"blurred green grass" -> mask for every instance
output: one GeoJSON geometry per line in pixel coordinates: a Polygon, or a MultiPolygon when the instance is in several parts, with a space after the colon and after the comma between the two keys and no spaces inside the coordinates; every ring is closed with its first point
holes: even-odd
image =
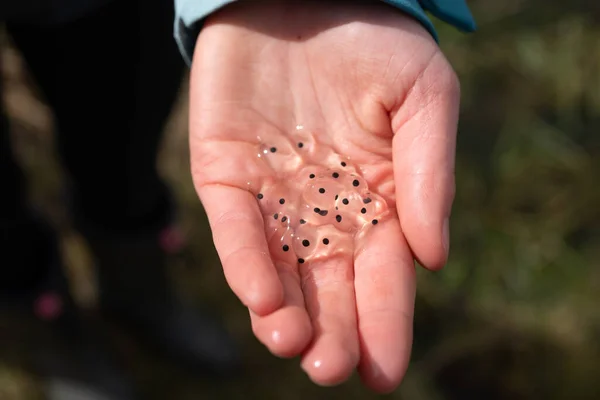
{"type": "MultiPolygon", "coordinates": [[[[457,159],[457,195],[453,213],[451,256],[448,266],[440,274],[420,271],[413,362],[403,386],[389,398],[417,400],[460,399],[600,399],[600,310],[600,134],[600,6],[591,1],[549,2],[540,0],[470,1],[480,27],[475,35],[463,35],[446,26],[438,24],[444,50],[461,78],[463,96],[457,159]]],[[[230,398],[235,399],[357,399],[380,398],[363,389],[356,378],[337,388],[320,388],[310,383],[299,368],[297,360],[279,360],[269,354],[251,335],[247,313],[230,292],[222,277],[204,214],[190,182],[186,132],[187,100],[183,94],[168,127],[161,162],[162,170],[175,189],[182,208],[182,220],[193,244],[184,256],[174,262],[173,272],[184,293],[196,302],[219,311],[244,348],[249,371],[245,377],[228,383],[208,381],[163,364],[126,339],[133,356],[134,374],[150,399],[230,398]]],[[[8,66],[6,100],[11,111],[17,148],[32,178],[33,198],[63,227],[65,248],[82,299],[92,296],[85,254],[65,218],[60,197],[60,171],[50,151],[49,115],[23,78],[18,59],[10,51],[3,59],[8,66]]],[[[40,387],[27,372],[0,360],[0,400],[39,398],[40,387]]]]}

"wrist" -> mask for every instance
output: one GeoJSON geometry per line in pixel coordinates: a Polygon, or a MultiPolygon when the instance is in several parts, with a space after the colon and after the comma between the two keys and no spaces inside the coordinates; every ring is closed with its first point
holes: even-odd
{"type": "MultiPolygon", "coordinates": [[[[311,7],[318,6],[331,8],[341,6],[344,10],[358,4],[376,7],[385,3],[411,16],[421,23],[437,41],[437,35],[433,25],[424,11],[429,11],[435,16],[465,31],[475,31],[475,22],[464,0],[384,0],[376,1],[372,0],[336,1],[319,2],[306,0],[302,2],[265,1],[247,0],[175,0],[176,10],[176,17],[174,29],[174,35],[183,57],[189,66],[197,38],[206,21],[214,21],[221,17],[219,11],[229,9],[238,5],[254,9],[261,7],[265,9],[275,7],[301,7],[300,11],[307,10],[311,7]]],[[[296,19],[296,15],[292,13],[291,18],[296,19]]],[[[320,15],[313,15],[314,18],[320,15]]]]}

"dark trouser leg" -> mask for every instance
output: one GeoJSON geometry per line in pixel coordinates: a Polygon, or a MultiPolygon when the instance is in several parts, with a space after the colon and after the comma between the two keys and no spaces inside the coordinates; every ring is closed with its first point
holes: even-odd
{"type": "Polygon", "coordinates": [[[36,28],[11,26],[10,31],[23,53],[57,117],[59,134],[59,151],[70,178],[76,224],[86,236],[97,259],[102,306],[107,311],[132,325],[149,340],[179,361],[218,372],[228,372],[236,363],[232,345],[219,325],[180,304],[167,284],[165,253],[159,245],[159,231],[167,225],[172,217],[168,191],[158,175],[156,168],[156,158],[163,125],[178,91],[183,65],[172,36],[173,13],[171,0],[114,0],[110,5],[94,15],[69,24],[36,28]]]}
{"type": "Polygon", "coordinates": [[[27,192],[27,183],[23,172],[18,164],[12,147],[7,118],[4,114],[0,101],[0,242],[0,253],[3,257],[0,261],[0,296],[6,296],[20,298],[31,294],[48,279],[50,258],[52,254],[53,234],[48,226],[39,218],[33,214],[29,206],[27,192]]]}
{"type": "Polygon", "coordinates": [[[179,87],[183,66],[171,35],[172,13],[170,0],[114,0],[112,4],[91,16],[64,25],[43,27],[21,26],[9,26],[10,33],[20,49],[57,117],[58,127],[58,149],[71,182],[71,193],[77,222],[107,232],[131,233],[151,230],[167,223],[169,218],[168,193],[156,170],[156,158],[163,126],[179,87]]]}
{"type": "MultiPolygon", "coordinates": [[[[26,204],[27,197],[25,177],[15,158],[11,143],[7,118],[3,113],[2,104],[0,101],[0,184],[2,188],[2,194],[0,197],[0,221],[5,222],[13,221],[20,218],[27,213],[26,204]]],[[[2,81],[0,79],[0,94],[2,81]]]]}
{"type": "Polygon", "coordinates": [[[109,356],[110,345],[101,330],[84,321],[69,293],[67,281],[63,273],[57,234],[51,226],[29,206],[26,179],[16,160],[11,144],[7,121],[0,109],[0,184],[2,188],[0,199],[0,282],[0,308],[12,314],[16,311],[19,317],[15,320],[27,327],[28,347],[32,365],[46,377],[48,399],[65,399],[66,391],[83,390],[88,394],[83,398],[112,398],[126,400],[133,399],[133,390],[122,372],[109,356]]]}

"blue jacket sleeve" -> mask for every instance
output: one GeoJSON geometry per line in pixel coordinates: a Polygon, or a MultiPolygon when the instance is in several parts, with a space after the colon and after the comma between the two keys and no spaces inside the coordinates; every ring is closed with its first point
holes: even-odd
{"type": "MultiPolygon", "coordinates": [[[[464,31],[470,32],[475,30],[476,25],[465,0],[380,0],[399,9],[412,16],[425,26],[434,38],[438,40],[437,34],[431,21],[426,14],[427,11],[436,17],[464,31]]],[[[174,28],[174,35],[182,55],[186,62],[190,65],[196,40],[201,29],[203,19],[215,11],[237,0],[175,0],[175,6],[176,16],[174,28]]]]}

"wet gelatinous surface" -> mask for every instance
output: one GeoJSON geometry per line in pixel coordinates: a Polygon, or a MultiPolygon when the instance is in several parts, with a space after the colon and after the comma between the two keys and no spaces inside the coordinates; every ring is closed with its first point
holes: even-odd
{"type": "Polygon", "coordinates": [[[257,157],[274,171],[276,178],[271,178],[263,182],[260,188],[250,186],[256,197],[265,220],[267,236],[272,252],[279,252],[281,257],[293,262],[305,263],[318,258],[325,258],[341,254],[351,255],[354,251],[355,241],[360,240],[360,236],[369,229],[375,229],[379,221],[387,215],[388,209],[386,202],[381,196],[369,190],[368,185],[350,161],[336,153],[332,147],[316,141],[314,135],[305,131],[302,127],[298,127],[292,140],[279,137],[271,142],[266,138],[260,138],[260,143],[257,147],[257,157]]]}

